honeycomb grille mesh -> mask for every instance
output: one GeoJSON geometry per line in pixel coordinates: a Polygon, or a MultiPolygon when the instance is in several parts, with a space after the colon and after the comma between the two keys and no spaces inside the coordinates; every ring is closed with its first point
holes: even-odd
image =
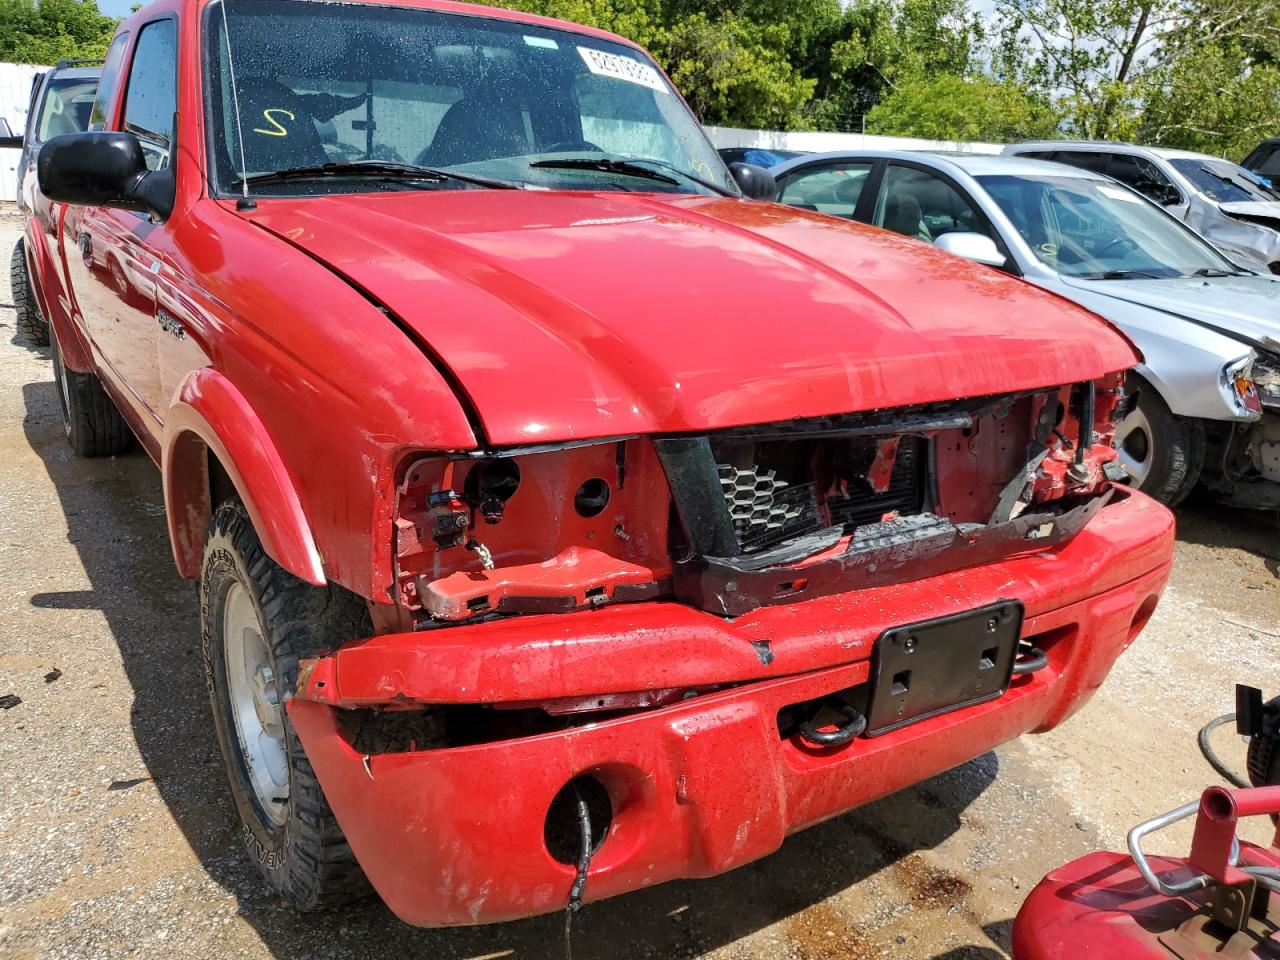
{"type": "Polygon", "coordinates": [[[775,470],[756,466],[740,467],[718,463],[719,478],[728,506],[739,545],[743,552],[753,552],[790,538],[819,530],[823,526],[818,510],[814,483],[791,484],[777,477],[775,470]]]}

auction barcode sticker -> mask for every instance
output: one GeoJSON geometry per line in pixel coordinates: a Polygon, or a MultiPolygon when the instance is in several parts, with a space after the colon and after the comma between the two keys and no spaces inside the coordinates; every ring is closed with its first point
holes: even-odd
{"type": "Polygon", "coordinates": [[[658,71],[648,64],[637,61],[627,57],[594,49],[578,46],[578,50],[589,70],[594,74],[638,84],[660,92],[667,93],[668,89],[658,71]]]}

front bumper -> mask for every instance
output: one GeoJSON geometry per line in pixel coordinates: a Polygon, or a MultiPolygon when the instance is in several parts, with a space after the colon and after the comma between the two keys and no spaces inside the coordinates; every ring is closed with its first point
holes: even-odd
{"type": "Polygon", "coordinates": [[[646,603],[562,616],[530,617],[425,633],[376,637],[304,665],[299,695],[288,704],[290,717],[353,850],[382,899],[406,922],[421,925],[470,924],[508,920],[564,908],[575,871],[549,855],[543,824],[552,799],[573,777],[588,773],[606,786],[613,808],[612,826],[590,865],[585,899],[596,900],[677,878],[717,874],[775,851],[788,834],[942,772],[1022,733],[1054,727],[1085,702],[1150,615],[1168,576],[1174,524],[1167,510],[1140,494],[1121,494],[1076,537],[1060,548],[931,578],[764,609],[729,622],[675,603],[646,603]],[[867,682],[872,642],[885,628],[978,607],[998,599],[1020,599],[1027,608],[1023,636],[1048,650],[1048,668],[1016,679],[1002,698],[839,747],[816,749],[779,735],[778,710],[867,682]],[[434,751],[361,756],[341,735],[336,708],[389,703],[505,703],[729,682],[743,685],[676,704],[558,733],[434,751]]]}

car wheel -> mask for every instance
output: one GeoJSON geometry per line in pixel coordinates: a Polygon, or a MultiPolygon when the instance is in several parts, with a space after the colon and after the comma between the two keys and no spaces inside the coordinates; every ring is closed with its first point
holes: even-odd
{"type": "Polygon", "coordinates": [[[1205,440],[1202,424],[1194,420],[1175,416],[1152,386],[1131,376],[1126,390],[1137,393],[1137,401],[1132,410],[1116,425],[1115,444],[1120,464],[1134,487],[1172,507],[1180,503],[1197,483],[1203,465],[1205,440]]]}
{"type": "Polygon", "coordinates": [[[364,602],[336,587],[316,588],[294,577],[266,556],[243,505],[231,499],[216,509],[204,553],[200,597],[203,657],[215,728],[241,824],[241,840],[273,891],[301,911],[337,905],[368,893],[369,887],[335,819],[283,706],[296,683],[299,659],[371,632],[364,602]]]}
{"type": "Polygon", "coordinates": [[[11,294],[16,314],[16,326],[28,343],[38,346],[45,346],[50,344],[49,327],[45,320],[40,316],[28,274],[25,254],[24,239],[19,239],[11,255],[10,274],[11,294]]]}
{"type": "Polygon", "coordinates": [[[52,338],[52,356],[54,377],[65,436],[73,452],[82,457],[98,457],[115,455],[129,449],[133,442],[132,432],[96,376],[91,373],[81,373],[67,369],[55,334],[52,338]]]}

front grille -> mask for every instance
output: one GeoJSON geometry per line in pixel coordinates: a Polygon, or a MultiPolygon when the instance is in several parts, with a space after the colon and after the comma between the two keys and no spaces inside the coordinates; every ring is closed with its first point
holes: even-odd
{"type": "Polygon", "coordinates": [[[920,474],[925,441],[917,437],[901,437],[886,489],[877,493],[866,476],[875,462],[878,441],[886,438],[844,437],[805,441],[783,440],[761,442],[713,443],[717,474],[740,554],[756,553],[787,541],[834,526],[850,534],[857,526],[880,521],[891,512],[908,515],[922,510],[924,485],[920,474]]]}
{"type": "Polygon", "coordinates": [[[812,482],[792,484],[778,478],[775,470],[752,465],[738,467],[726,464],[717,464],[718,473],[740,548],[744,552],[754,552],[788,539],[821,529],[824,525],[819,514],[815,486],[812,482]]]}

